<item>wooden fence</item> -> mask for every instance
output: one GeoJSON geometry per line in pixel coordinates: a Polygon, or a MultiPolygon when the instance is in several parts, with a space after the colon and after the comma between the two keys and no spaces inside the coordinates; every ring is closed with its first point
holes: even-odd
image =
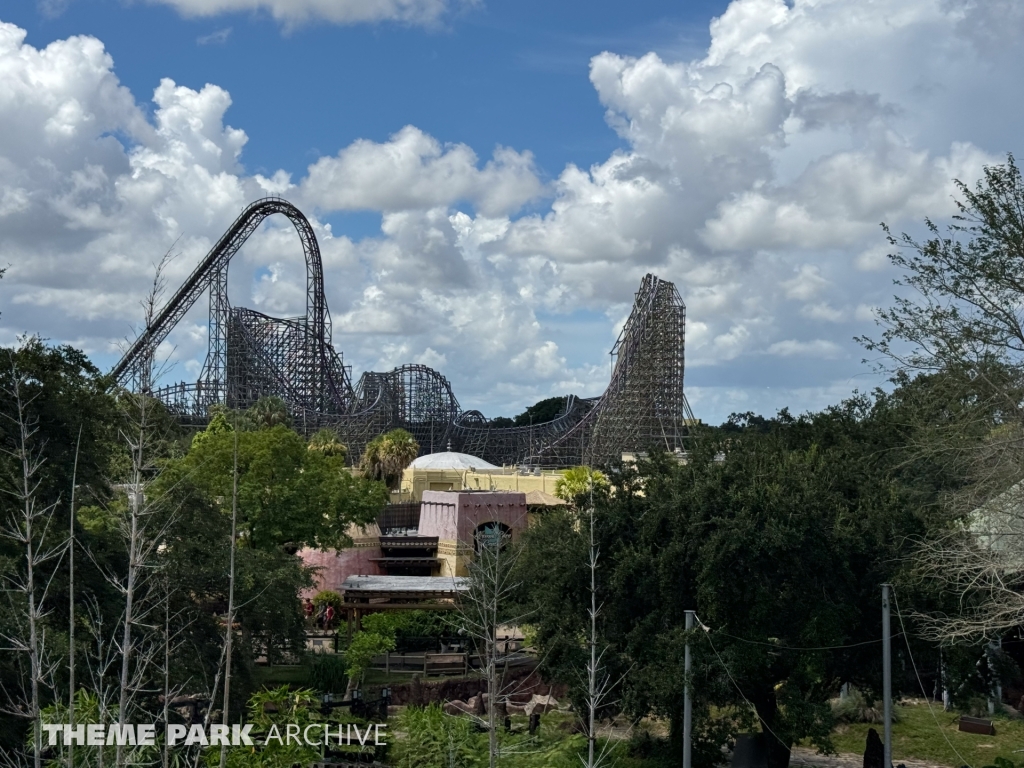
{"type": "MultiPolygon", "coordinates": [[[[484,666],[482,657],[478,654],[465,652],[457,653],[431,653],[389,653],[375,657],[371,662],[371,667],[384,670],[389,673],[394,672],[419,673],[423,675],[466,675],[473,669],[478,669],[484,666]]],[[[534,663],[533,657],[526,654],[514,653],[498,657],[498,665],[502,667],[514,667],[534,663]]]]}

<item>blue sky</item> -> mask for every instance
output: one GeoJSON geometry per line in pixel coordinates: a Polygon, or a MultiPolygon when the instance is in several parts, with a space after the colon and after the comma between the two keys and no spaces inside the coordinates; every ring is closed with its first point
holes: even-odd
{"type": "MultiPolygon", "coordinates": [[[[26,331],[77,344],[107,367],[134,321],[155,259],[175,242],[180,255],[167,274],[172,290],[247,202],[271,191],[291,198],[312,218],[321,239],[337,345],[358,373],[415,361],[434,366],[450,378],[464,407],[505,415],[552,394],[599,395],[608,377],[608,353],[642,275],[649,270],[676,283],[688,306],[687,390],[697,416],[716,423],[733,411],[819,408],[879,382],[852,337],[874,331],[871,308],[888,303],[894,287],[878,222],[914,232],[926,215],[941,221],[952,212],[953,177],[971,181],[1017,146],[1022,110],[1019,39],[1024,13],[1013,0],[789,0],[713,2],[467,2],[460,0],[43,0],[0,7],[0,249],[12,267],[0,285],[0,343],[26,331]]],[[[301,260],[292,234],[272,224],[260,232],[232,265],[231,302],[274,314],[301,313],[301,260]]],[[[166,348],[180,379],[194,376],[206,350],[203,310],[197,307],[166,348]]]]}
{"type": "Polygon", "coordinates": [[[87,33],[101,39],[114,59],[117,78],[143,99],[164,76],[195,90],[210,82],[229,90],[233,102],[226,121],[244,128],[250,138],[243,160],[251,172],[292,169],[297,173],[318,158],[363,137],[380,141],[410,123],[445,141],[466,143],[482,154],[497,145],[531,149],[545,173],[556,176],[569,161],[586,168],[625,144],[605,125],[602,108],[587,77],[591,57],[607,49],[638,56],[654,49],[675,56],[697,55],[708,45],[708,21],[727,7],[725,2],[642,0],[635,2],[549,2],[537,0],[470,6],[447,15],[438,25],[428,28],[383,22],[370,25],[343,26],[311,23],[287,32],[266,12],[242,11],[209,18],[185,18],[167,6],[114,0],[69,0],[56,15],[44,5],[21,1],[0,16],[28,30],[28,43],[40,47],[56,39],[87,33]]]}

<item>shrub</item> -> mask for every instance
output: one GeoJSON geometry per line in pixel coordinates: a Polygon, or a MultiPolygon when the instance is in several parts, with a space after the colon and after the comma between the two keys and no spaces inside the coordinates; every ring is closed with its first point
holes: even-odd
{"type": "MultiPolygon", "coordinates": [[[[883,720],[883,703],[879,700],[870,706],[862,693],[857,689],[851,687],[850,691],[845,699],[841,698],[832,699],[830,703],[834,720],[838,723],[860,723],[881,724],[883,720]]],[[[899,722],[898,712],[894,706],[892,713],[893,722],[899,722]]]]}
{"type": "Polygon", "coordinates": [[[453,765],[458,766],[486,765],[486,746],[476,743],[481,740],[478,735],[473,733],[469,718],[446,715],[436,703],[422,709],[409,707],[400,715],[397,730],[406,735],[394,744],[392,754],[396,768],[448,768],[453,765]]]}
{"type": "Polygon", "coordinates": [[[318,611],[323,604],[328,604],[333,606],[337,616],[341,610],[342,604],[342,598],[338,592],[331,590],[323,590],[313,597],[313,602],[318,611]]]}
{"type": "Polygon", "coordinates": [[[306,655],[304,659],[308,683],[310,687],[322,693],[343,693],[346,689],[348,676],[346,670],[345,656],[339,654],[320,652],[311,652],[306,655]]]}

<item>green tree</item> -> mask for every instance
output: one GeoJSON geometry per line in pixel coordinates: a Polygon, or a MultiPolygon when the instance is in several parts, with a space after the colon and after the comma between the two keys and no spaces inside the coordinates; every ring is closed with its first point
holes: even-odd
{"type": "MultiPolygon", "coordinates": [[[[108,494],[108,479],[115,476],[121,453],[117,442],[118,416],[114,398],[106,392],[106,381],[83,353],[69,346],[49,346],[37,337],[26,337],[16,347],[0,349],[0,389],[10,393],[17,376],[26,422],[33,433],[29,446],[42,462],[33,477],[32,498],[37,509],[52,509],[48,541],[58,544],[71,527],[69,499],[72,483],[78,486],[77,502],[93,503],[108,494]],[[80,446],[75,477],[76,443],[80,446]]],[[[64,559],[56,558],[36,564],[34,580],[47,585],[37,628],[47,638],[47,646],[63,655],[67,652],[70,599],[69,582],[64,559]]],[[[27,654],[11,651],[0,655],[0,753],[15,755],[25,744],[24,729],[29,721],[13,715],[23,704],[11,699],[28,684],[27,654]]],[[[0,397],[0,512],[0,520],[13,521],[19,501],[14,495],[22,475],[16,452],[19,444],[17,405],[11,397],[0,397]]],[[[98,553],[95,561],[79,557],[79,583],[89,583],[91,593],[103,610],[111,606],[114,597],[98,573],[96,562],[115,567],[121,562],[116,553],[98,553]]],[[[25,581],[27,562],[24,545],[6,537],[0,537],[0,578],[8,588],[25,581]]],[[[5,633],[16,633],[28,607],[19,603],[22,596],[10,591],[0,606],[0,625],[5,633]]],[[[67,664],[57,665],[52,686],[43,691],[41,704],[67,699],[67,664]]],[[[74,526],[80,548],[92,545],[88,531],[74,526]]],[[[79,588],[75,594],[84,600],[86,592],[79,588]]]]}
{"type": "MultiPolygon", "coordinates": [[[[217,435],[234,432],[234,423],[241,421],[237,418],[237,414],[232,414],[225,409],[219,409],[214,411],[205,429],[194,434],[191,441],[191,447],[198,448],[213,435],[217,435]]],[[[238,429],[243,429],[240,423],[238,429]]],[[[245,423],[249,423],[247,418],[245,423]]]]}
{"type": "Polygon", "coordinates": [[[400,482],[402,471],[418,456],[420,446],[409,432],[403,429],[394,429],[371,440],[367,445],[360,460],[360,466],[366,477],[384,482],[389,488],[396,488],[400,482]]]}
{"type": "MultiPolygon", "coordinates": [[[[280,425],[238,434],[238,486],[240,538],[247,546],[259,549],[278,547],[339,547],[347,542],[346,531],[351,523],[365,524],[375,519],[386,502],[386,491],[382,485],[367,479],[354,477],[345,467],[343,457],[309,449],[301,436],[286,427],[280,425]]],[[[234,431],[221,429],[212,421],[205,438],[193,444],[187,455],[168,465],[154,491],[175,494],[190,488],[209,503],[222,510],[230,506],[234,442],[234,431]]]]}
{"type": "Polygon", "coordinates": [[[563,414],[567,401],[567,396],[561,396],[543,399],[525,409],[514,417],[507,417],[501,416],[490,419],[486,424],[491,428],[506,428],[536,425],[549,422],[563,414]]]}
{"type": "Polygon", "coordinates": [[[584,499],[589,499],[592,490],[596,495],[606,493],[609,489],[609,485],[606,475],[599,470],[583,466],[567,469],[555,484],[555,495],[564,500],[579,505],[587,503],[584,499]]]}
{"type": "Polygon", "coordinates": [[[394,651],[396,647],[396,633],[406,622],[405,617],[395,613],[377,613],[362,617],[362,629],[354,635],[345,653],[345,660],[350,681],[349,690],[353,690],[374,658],[387,652],[394,651]]]}
{"type": "MultiPolygon", "coordinates": [[[[70,346],[49,346],[37,337],[27,337],[15,348],[0,349],[0,386],[9,389],[12,366],[26,378],[25,396],[41,442],[46,445],[46,465],[43,470],[43,484],[39,490],[45,503],[52,503],[69,491],[79,430],[82,430],[79,454],[87,459],[80,462],[77,481],[80,485],[102,491],[111,475],[117,476],[116,457],[122,450],[118,443],[118,420],[115,399],[107,391],[107,381],[84,353],[70,346]]],[[[6,445],[12,437],[10,418],[0,418],[0,440],[6,445]]],[[[0,414],[10,417],[12,404],[4,398],[0,403],[0,414]]]]}
{"type": "MultiPolygon", "coordinates": [[[[1017,309],[1024,303],[1024,284],[1019,280],[1024,264],[1024,182],[1011,154],[1004,165],[987,166],[973,190],[960,180],[954,181],[962,198],[955,200],[959,212],[943,234],[930,218],[924,222],[931,237],[921,241],[906,233],[897,238],[889,234],[889,242],[896,250],[888,258],[904,274],[895,284],[911,289],[910,296],[895,296],[893,307],[880,309],[877,315],[884,331],[880,340],[862,339],[869,349],[885,354],[900,370],[935,371],[965,367],[980,373],[995,361],[1017,372],[1024,366],[1024,324],[1017,309]]],[[[1004,404],[1015,409],[1021,404],[1015,395],[1004,404]]]]}
{"type": "Polygon", "coordinates": [[[528,426],[532,424],[539,424],[551,421],[558,417],[564,410],[567,398],[563,396],[544,399],[528,407],[514,418],[514,426],[528,426]]]}
{"type": "Polygon", "coordinates": [[[968,480],[947,499],[948,527],[945,538],[928,542],[920,551],[921,574],[959,596],[961,607],[950,616],[937,616],[931,627],[935,635],[962,638],[992,636],[1015,629],[1024,619],[1024,564],[1018,555],[979,542],[972,528],[1013,531],[1024,525],[1020,501],[1024,470],[1024,293],[1024,182],[1012,154],[1004,164],[988,166],[974,188],[956,180],[958,213],[944,229],[926,219],[927,236],[923,241],[905,233],[896,238],[885,228],[894,251],[888,258],[903,274],[896,284],[904,289],[891,306],[877,311],[882,337],[861,339],[868,350],[882,354],[885,367],[906,378],[922,372],[943,378],[951,408],[938,420],[917,420],[913,441],[920,452],[941,458],[950,473],[968,480]]]}
{"type": "MultiPolygon", "coordinates": [[[[620,690],[624,706],[635,716],[654,714],[669,718],[676,751],[681,734],[685,610],[692,609],[711,631],[692,633],[696,705],[695,764],[714,764],[728,732],[761,724],[769,735],[772,768],[787,765],[790,745],[803,737],[826,747],[832,718],[827,700],[843,681],[875,689],[881,671],[876,646],[870,645],[879,635],[878,584],[898,578],[912,538],[928,533],[927,504],[936,502],[938,473],[903,454],[906,409],[920,407],[918,392],[857,398],[819,414],[763,420],[737,419],[729,430],[708,430],[683,465],[663,454],[616,470],[610,478],[616,493],[596,497],[596,530],[601,556],[598,581],[601,641],[613,650],[605,657],[613,680],[627,673],[620,690]],[[712,706],[737,718],[711,718],[712,706]]],[[[569,683],[583,665],[589,606],[586,533],[571,511],[555,511],[525,534],[521,571],[548,672],[569,683]]]]}
{"type": "Polygon", "coordinates": [[[340,457],[343,461],[347,458],[348,451],[347,447],[339,441],[336,433],[332,430],[325,428],[315,433],[310,439],[308,446],[309,450],[317,451],[329,456],[335,456],[340,457]]]}
{"type": "Polygon", "coordinates": [[[286,650],[300,652],[304,647],[303,621],[297,594],[313,585],[312,573],[294,553],[301,547],[338,547],[346,545],[348,525],[376,519],[387,498],[382,484],[354,476],[345,468],[343,457],[309,450],[304,438],[284,426],[234,432],[235,413],[222,418],[215,416],[202,439],[195,440],[186,455],[168,462],[149,492],[164,499],[168,513],[162,551],[164,567],[176,577],[171,609],[188,619],[190,653],[183,652],[174,660],[177,679],[214,679],[219,664],[223,637],[220,616],[227,610],[228,582],[225,576],[228,567],[235,440],[238,445],[238,529],[235,589],[237,639],[232,656],[232,707],[238,711],[252,687],[252,660],[263,652],[274,661],[286,650]]]}

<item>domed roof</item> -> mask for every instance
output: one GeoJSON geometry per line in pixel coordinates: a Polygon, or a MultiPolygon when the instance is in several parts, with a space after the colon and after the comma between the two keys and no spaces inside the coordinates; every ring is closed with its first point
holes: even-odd
{"type": "Polygon", "coordinates": [[[424,455],[414,460],[408,467],[412,469],[445,470],[464,470],[497,469],[498,467],[478,457],[463,453],[447,451],[424,455]]]}

